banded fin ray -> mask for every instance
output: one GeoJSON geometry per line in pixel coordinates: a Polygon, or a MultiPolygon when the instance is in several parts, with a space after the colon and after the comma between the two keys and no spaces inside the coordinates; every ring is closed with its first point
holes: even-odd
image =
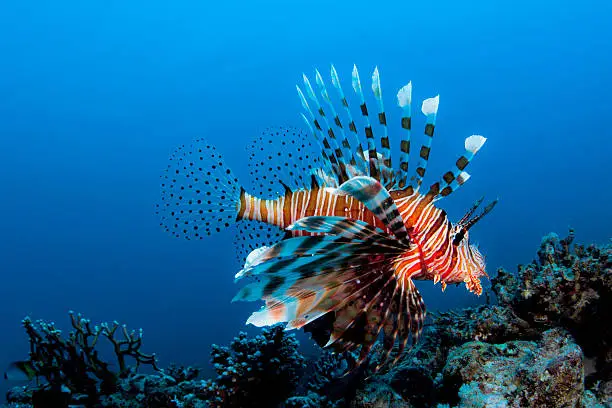
{"type": "Polygon", "coordinates": [[[422,112],[426,117],[426,123],[424,133],[426,137],[424,143],[423,143],[419,152],[420,159],[416,170],[414,186],[415,188],[419,188],[425,175],[430,154],[432,142],[434,134],[439,102],[439,95],[435,97],[426,99],[422,104],[422,112]]]}
{"type": "MultiPolygon", "coordinates": [[[[341,139],[340,142],[340,152],[344,158],[343,161],[349,178],[360,174],[357,168],[357,160],[354,155],[350,141],[346,135],[340,118],[334,107],[322,77],[319,71],[315,69],[315,79],[321,95],[326,102],[332,115],[335,126],[339,131],[341,139]]],[[[335,139],[336,139],[335,135],[330,126],[328,129],[328,134],[335,139]]],[[[322,108],[319,113],[323,114],[322,108]]]]}
{"type": "Polygon", "coordinates": [[[338,253],[287,257],[270,260],[245,271],[242,276],[254,276],[257,280],[242,287],[232,301],[253,301],[270,297],[280,297],[300,280],[332,274],[336,274],[338,270],[355,268],[367,265],[374,256],[370,252],[359,255],[350,255],[338,253]]]}
{"type": "Polygon", "coordinates": [[[330,261],[324,255],[334,254],[341,258],[355,254],[399,254],[406,249],[391,237],[380,239],[375,238],[368,241],[350,239],[340,236],[318,236],[303,236],[284,240],[261,252],[237,277],[256,275],[263,272],[269,272],[277,268],[276,262],[287,262],[296,257],[318,256],[316,261],[330,261]]]}
{"type": "Polygon", "coordinates": [[[361,114],[365,121],[365,129],[364,127],[368,150],[369,176],[379,181],[380,181],[380,172],[378,156],[375,144],[373,130],[370,122],[368,110],[362,88],[358,70],[354,64],[352,74],[352,86],[359,99],[361,114]]]}
{"type": "MultiPolygon", "coordinates": [[[[331,157],[335,159],[338,169],[337,174],[339,183],[345,182],[348,178],[347,171],[347,162],[344,156],[343,150],[338,144],[336,136],[327,119],[325,112],[318,99],[307,76],[303,74],[303,82],[306,92],[306,94],[315,106],[318,115],[322,121],[323,128],[320,130],[323,135],[323,142],[325,147],[331,149],[332,153],[331,157]],[[326,132],[329,139],[325,135],[326,132]]],[[[320,127],[319,122],[313,121],[313,124],[320,127]]]]}
{"type": "Polygon", "coordinates": [[[380,152],[381,156],[379,160],[382,184],[386,186],[394,184],[394,175],[393,171],[390,146],[387,123],[387,119],[382,96],[382,91],[378,67],[375,67],[372,77],[372,91],[376,100],[378,108],[378,121],[384,131],[380,138],[381,148],[380,152]]]}
{"type": "Polygon", "coordinates": [[[325,166],[324,170],[327,175],[334,178],[337,185],[342,180],[343,176],[338,159],[318,120],[312,111],[304,94],[299,85],[296,85],[297,92],[302,105],[307,114],[300,114],[320,146],[321,152],[325,166]]]}
{"type": "Polygon", "coordinates": [[[357,169],[360,175],[368,175],[368,171],[369,171],[363,149],[355,123],[347,100],[341,85],[338,74],[333,64],[332,63],[330,71],[332,84],[337,92],[349,122],[348,128],[350,133],[353,135],[353,144],[356,148],[356,163],[357,169]]]}
{"type": "Polygon", "coordinates": [[[305,231],[311,233],[318,233],[338,235],[347,238],[364,240],[376,237],[384,239],[392,239],[388,234],[380,229],[360,220],[346,218],[339,216],[309,216],[298,220],[286,229],[293,231],[294,230],[305,231]]]}
{"type": "Polygon", "coordinates": [[[465,139],[465,153],[456,161],[454,170],[447,171],[442,177],[442,184],[440,188],[439,198],[446,197],[463,185],[470,177],[468,173],[464,171],[475,155],[483,146],[487,139],[479,135],[473,135],[465,139]]]}
{"type": "Polygon", "coordinates": [[[412,83],[410,82],[400,89],[397,94],[397,98],[398,104],[402,109],[401,127],[404,129],[403,136],[400,142],[399,173],[396,182],[396,187],[400,189],[406,188],[407,184],[409,164],[409,160],[411,137],[411,115],[412,93],[412,83]]]}
{"type": "MultiPolygon", "coordinates": [[[[288,322],[287,329],[307,326],[328,313],[333,314],[327,346],[339,350],[349,350],[361,346],[359,365],[363,362],[380,331],[384,329],[388,344],[398,337],[402,342],[411,332],[414,339],[416,334],[405,328],[405,319],[398,316],[403,306],[410,303],[410,293],[402,288],[417,290],[414,286],[403,284],[411,279],[402,274],[400,283],[394,269],[394,260],[407,250],[406,242],[381,230],[366,230],[363,222],[339,217],[308,217],[305,221],[299,220],[300,227],[326,231],[323,235],[289,238],[268,249],[263,249],[258,258],[250,263],[251,271],[249,275],[257,280],[240,289],[234,300],[250,300],[262,299],[266,301],[265,307],[251,316],[247,322],[260,326],[283,322],[288,322]]],[[[368,177],[363,178],[375,181],[380,186],[378,182],[368,177]]]]}
{"type": "MultiPolygon", "coordinates": [[[[247,322],[259,326],[287,322],[287,330],[300,328],[327,313],[342,307],[360,296],[373,280],[377,279],[378,273],[376,269],[365,270],[351,266],[333,269],[333,273],[322,273],[316,276],[306,278],[299,280],[286,292],[280,296],[270,296],[265,299],[266,303],[262,309],[253,313],[247,322]]],[[[383,259],[372,263],[374,265],[382,264],[383,259]]]]}
{"type": "Polygon", "coordinates": [[[339,194],[348,194],[354,197],[361,202],[367,208],[401,241],[409,239],[406,227],[398,209],[393,199],[385,187],[380,184],[380,182],[370,177],[359,176],[352,179],[341,185],[337,190],[339,194]]]}

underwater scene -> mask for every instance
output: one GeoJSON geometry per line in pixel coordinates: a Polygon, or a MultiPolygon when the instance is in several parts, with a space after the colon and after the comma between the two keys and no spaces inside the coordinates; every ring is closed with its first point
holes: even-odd
{"type": "Polygon", "coordinates": [[[612,3],[605,1],[337,1],[72,1],[1,3],[0,9],[1,272],[0,407],[32,408],[346,408],[612,407],[612,132],[612,3]]]}

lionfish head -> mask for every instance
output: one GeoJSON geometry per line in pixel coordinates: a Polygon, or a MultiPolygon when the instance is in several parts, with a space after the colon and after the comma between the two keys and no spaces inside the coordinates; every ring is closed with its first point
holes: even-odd
{"type": "Polygon", "coordinates": [[[460,260],[458,264],[462,266],[461,274],[468,290],[478,295],[482,295],[482,286],[479,278],[483,276],[488,277],[485,271],[485,260],[483,256],[476,245],[469,243],[469,230],[480,220],[494,208],[498,200],[495,200],[489,203],[480,214],[474,216],[476,209],[480,206],[483,201],[484,197],[480,197],[472,206],[462,218],[454,227],[454,231],[453,244],[458,247],[460,260]]]}
{"type": "Polygon", "coordinates": [[[459,250],[460,258],[463,258],[462,269],[462,276],[468,290],[478,295],[482,295],[482,286],[480,280],[483,276],[488,278],[485,265],[485,259],[477,245],[469,243],[468,233],[466,232],[459,246],[459,250]]]}

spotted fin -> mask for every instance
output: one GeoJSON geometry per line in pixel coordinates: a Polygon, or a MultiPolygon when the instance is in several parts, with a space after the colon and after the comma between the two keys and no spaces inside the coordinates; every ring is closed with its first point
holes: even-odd
{"type": "Polygon", "coordinates": [[[261,221],[249,220],[240,220],[236,226],[236,233],[234,236],[234,246],[239,264],[244,264],[247,258],[253,251],[263,247],[270,247],[283,239],[288,233],[279,227],[261,221]]]}
{"type": "Polygon", "coordinates": [[[232,172],[225,164],[221,156],[215,149],[203,139],[196,139],[189,145],[180,146],[172,153],[169,164],[161,178],[161,201],[157,206],[156,211],[160,218],[160,224],[166,231],[175,236],[187,239],[201,239],[230,226],[236,221],[240,205],[240,197],[243,190],[232,172]]]}
{"type": "Polygon", "coordinates": [[[312,175],[323,171],[325,165],[320,155],[319,148],[304,131],[289,127],[271,127],[264,130],[247,148],[249,156],[247,164],[251,181],[245,185],[246,190],[258,197],[264,199],[273,199],[285,193],[287,188],[293,191],[310,188],[312,184],[312,175]]]}

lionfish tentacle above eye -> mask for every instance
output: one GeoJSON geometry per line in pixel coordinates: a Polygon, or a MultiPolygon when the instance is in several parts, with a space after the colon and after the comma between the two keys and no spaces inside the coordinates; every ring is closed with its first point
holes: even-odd
{"type": "Polygon", "coordinates": [[[476,200],[472,206],[460,220],[457,224],[457,226],[464,226],[467,221],[471,218],[474,213],[484,200],[484,196],[483,196],[476,200]]]}
{"type": "Polygon", "coordinates": [[[484,197],[482,197],[476,201],[470,209],[462,218],[456,226],[458,230],[453,239],[453,245],[458,246],[472,227],[495,207],[498,201],[497,199],[491,202],[484,208],[482,212],[475,217],[471,218],[476,210],[480,205],[484,199],[484,197]]]}

